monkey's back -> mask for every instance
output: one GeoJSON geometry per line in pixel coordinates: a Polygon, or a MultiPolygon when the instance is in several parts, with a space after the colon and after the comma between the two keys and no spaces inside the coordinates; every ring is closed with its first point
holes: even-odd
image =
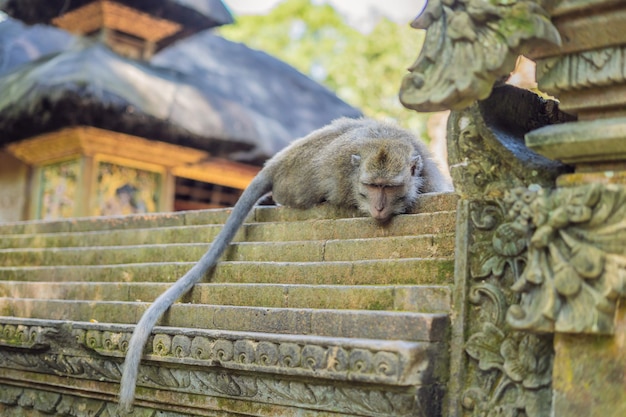
{"type": "Polygon", "coordinates": [[[329,125],[295,141],[268,161],[265,168],[273,180],[273,197],[278,203],[297,208],[308,208],[323,202],[345,207],[357,206],[354,194],[354,186],[358,174],[352,163],[352,155],[375,150],[382,146],[392,147],[396,150],[410,154],[412,150],[428,155],[427,149],[410,133],[392,124],[380,122],[370,119],[353,119],[344,118],[336,120],[329,125]]]}
{"type": "MultiPolygon", "coordinates": [[[[343,188],[342,183],[350,180],[353,171],[350,162],[350,156],[355,146],[344,137],[347,132],[362,124],[363,119],[347,119],[343,118],[335,121],[329,125],[293,142],[267,162],[265,168],[272,179],[273,185],[272,191],[274,200],[283,205],[298,208],[309,208],[329,200],[336,189],[343,188]]],[[[331,201],[334,205],[338,203],[331,201]]],[[[351,205],[350,203],[340,205],[351,205]]]]}

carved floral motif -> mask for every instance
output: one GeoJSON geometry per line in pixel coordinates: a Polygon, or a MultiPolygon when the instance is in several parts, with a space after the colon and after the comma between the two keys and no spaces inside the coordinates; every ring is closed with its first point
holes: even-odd
{"type": "Polygon", "coordinates": [[[528,264],[512,288],[523,295],[520,302],[510,308],[507,317],[508,322],[516,328],[552,332],[597,333],[612,333],[618,299],[626,296],[626,191],[622,186],[594,184],[585,186],[558,189],[552,192],[542,190],[532,193],[532,198],[522,202],[514,191],[507,199],[507,204],[514,209],[510,214],[512,220],[509,224],[524,223],[528,233],[532,234],[528,242],[528,264]]]}
{"type": "Polygon", "coordinates": [[[541,417],[550,415],[551,406],[552,332],[609,333],[613,331],[615,313],[619,299],[626,296],[626,192],[624,186],[594,184],[583,186],[550,190],[535,186],[512,189],[504,198],[474,203],[469,214],[473,231],[469,270],[472,282],[468,295],[469,302],[477,306],[468,316],[469,335],[465,343],[465,351],[469,358],[463,392],[460,399],[464,411],[474,417],[518,416],[541,417]]]}
{"type": "MultiPolygon", "coordinates": [[[[69,395],[56,393],[35,389],[16,387],[0,384],[0,414],[5,415],[18,416],[43,415],[41,411],[45,411],[45,415],[53,415],[75,417],[95,416],[102,417],[117,417],[116,404],[98,399],[92,399],[69,395]]],[[[137,406],[135,410],[135,415],[142,416],[149,416],[154,415],[154,410],[150,410],[137,406]]],[[[175,414],[180,417],[189,416],[186,414],[175,414]]]]}
{"type": "Polygon", "coordinates": [[[482,331],[472,335],[466,345],[466,352],[478,362],[478,367],[482,372],[490,373],[495,383],[486,390],[476,387],[466,390],[462,399],[464,407],[473,411],[472,415],[483,416],[517,415],[522,411],[529,417],[547,416],[549,401],[552,372],[552,351],[551,340],[528,333],[520,332],[512,332],[506,333],[488,321],[483,326],[482,331]]]}
{"type": "MultiPolygon", "coordinates": [[[[465,342],[465,352],[470,359],[467,364],[465,387],[459,400],[466,414],[473,417],[492,417],[509,416],[546,417],[550,414],[552,365],[553,356],[551,335],[538,335],[513,329],[505,320],[508,307],[519,300],[520,296],[510,288],[524,271],[526,249],[529,233],[523,224],[529,220],[526,212],[519,216],[519,223],[507,223],[507,206],[500,199],[488,202],[473,204],[469,214],[473,231],[473,242],[470,248],[470,270],[471,284],[467,298],[474,307],[468,317],[469,335],[465,342]]],[[[521,193],[519,198],[529,200],[533,192],[521,193]]]]}
{"type": "MultiPolygon", "coordinates": [[[[611,333],[618,299],[626,295],[626,192],[622,186],[593,184],[550,191],[538,188],[516,189],[507,194],[500,208],[505,221],[495,229],[491,243],[492,251],[478,251],[489,254],[475,257],[473,264],[473,275],[480,278],[490,274],[497,277],[502,276],[505,265],[510,265],[516,278],[511,288],[524,296],[508,310],[507,321],[516,328],[552,332],[611,333]]],[[[486,211],[498,211],[498,205],[492,205],[486,211]]]]}
{"type": "Polygon", "coordinates": [[[560,45],[560,35],[551,22],[548,14],[539,6],[538,1],[524,0],[517,1],[499,0],[494,1],[478,0],[430,0],[424,10],[412,24],[415,28],[427,30],[424,45],[417,60],[410,68],[410,74],[406,75],[401,85],[400,98],[405,107],[420,111],[434,111],[465,108],[475,101],[487,97],[497,79],[507,74],[514,68],[515,60],[531,42],[548,42],[560,45]]]}
{"type": "MultiPolygon", "coordinates": [[[[357,413],[361,415],[385,417],[389,415],[400,416],[412,416],[416,412],[425,412],[433,406],[431,401],[417,402],[416,391],[424,390],[430,391],[432,387],[426,387],[386,390],[380,387],[330,385],[322,382],[308,381],[307,382],[278,378],[258,373],[250,375],[213,368],[190,369],[145,365],[140,368],[139,380],[142,386],[171,390],[180,390],[186,393],[235,398],[263,403],[277,404],[347,413],[357,413]]],[[[98,360],[82,356],[75,356],[71,353],[46,355],[5,351],[0,351],[0,366],[30,371],[83,378],[100,381],[119,382],[121,375],[121,365],[113,360],[98,360]]],[[[57,404],[69,407],[74,404],[55,401],[50,401],[52,407],[57,404]]],[[[21,401],[20,405],[32,407],[32,402],[21,401]]],[[[0,404],[5,402],[0,395],[0,404]]]]}

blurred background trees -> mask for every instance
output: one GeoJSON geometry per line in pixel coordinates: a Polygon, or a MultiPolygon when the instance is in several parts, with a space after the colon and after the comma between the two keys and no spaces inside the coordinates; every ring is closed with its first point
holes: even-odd
{"type": "Polygon", "coordinates": [[[219,33],[227,39],[244,43],[253,48],[262,50],[283,60],[335,92],[340,98],[361,109],[367,116],[379,119],[393,119],[405,127],[424,137],[427,116],[405,109],[398,100],[398,92],[401,80],[407,68],[417,58],[423,39],[423,32],[411,28],[408,23],[416,16],[406,16],[406,24],[398,24],[385,18],[378,19],[366,27],[359,30],[348,24],[332,6],[309,0],[284,0],[266,15],[235,15],[236,23],[219,28],[219,33]]]}

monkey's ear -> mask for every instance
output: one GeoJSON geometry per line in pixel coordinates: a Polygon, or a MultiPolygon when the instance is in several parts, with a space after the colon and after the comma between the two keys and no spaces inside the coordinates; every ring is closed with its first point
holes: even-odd
{"type": "Polygon", "coordinates": [[[353,166],[359,166],[361,161],[361,156],[359,155],[354,154],[352,155],[351,156],[351,162],[353,166]]]}
{"type": "Polygon", "coordinates": [[[423,161],[421,155],[420,155],[416,153],[412,155],[411,160],[411,175],[414,176],[420,175],[423,169],[423,161]]]}

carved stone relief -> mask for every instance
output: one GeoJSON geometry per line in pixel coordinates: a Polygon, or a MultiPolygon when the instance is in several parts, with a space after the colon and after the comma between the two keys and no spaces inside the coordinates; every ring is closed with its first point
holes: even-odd
{"type": "Polygon", "coordinates": [[[514,329],[506,320],[507,309],[521,298],[512,288],[518,278],[523,273],[526,256],[525,235],[505,223],[506,208],[499,199],[487,202],[473,202],[468,205],[468,219],[471,236],[468,251],[469,258],[467,296],[469,304],[466,326],[467,332],[462,351],[466,354],[464,378],[458,398],[463,416],[480,417],[514,416],[545,417],[550,416],[551,402],[551,384],[553,353],[551,335],[538,335],[514,329]]]}
{"type": "MultiPolygon", "coordinates": [[[[138,384],[143,387],[294,407],[368,416],[390,416],[440,415],[439,405],[444,391],[437,380],[447,371],[437,368],[430,361],[429,349],[441,349],[427,344],[384,341],[345,340],[345,344],[332,344],[326,339],[303,341],[294,337],[277,335],[255,338],[250,335],[227,335],[198,330],[186,333],[169,329],[170,333],[158,333],[154,335],[144,364],[140,368],[138,384]],[[186,367],[178,366],[184,361],[186,367]]],[[[62,322],[39,320],[31,325],[13,323],[11,319],[5,319],[0,325],[0,345],[11,349],[0,349],[0,368],[4,368],[94,381],[118,383],[121,379],[122,361],[133,326],[111,326],[85,323],[69,325],[62,322]]],[[[58,397],[47,412],[57,412],[61,394],[53,394],[58,397]]],[[[34,405],[8,400],[4,403],[30,407],[34,405]]],[[[34,394],[19,394],[22,402],[34,394]]],[[[446,361],[435,361],[441,364],[446,368],[446,361]]]]}
{"type": "Polygon", "coordinates": [[[512,288],[523,295],[521,301],[509,309],[507,321],[516,328],[550,332],[609,334],[613,332],[618,299],[626,296],[626,190],[623,186],[593,184],[585,186],[558,189],[554,191],[540,190],[513,190],[505,201],[510,209],[508,227],[517,229],[519,234],[525,236],[524,245],[528,247],[528,259],[526,268],[512,288]]]}
{"type": "Polygon", "coordinates": [[[626,46],[615,46],[602,49],[542,59],[537,62],[537,77],[539,81],[539,88],[543,91],[547,91],[553,94],[557,94],[562,92],[600,86],[608,86],[626,82],[626,75],[623,70],[626,66],[626,46]]]}
{"type": "MultiPolygon", "coordinates": [[[[452,376],[451,415],[490,417],[503,416],[548,417],[551,410],[551,383],[553,358],[552,335],[535,334],[513,327],[506,319],[509,308],[520,303],[523,295],[513,289],[526,268],[531,233],[522,222],[531,222],[525,210],[518,223],[510,223],[507,191],[513,188],[534,190],[553,187],[557,176],[570,171],[569,167],[541,156],[525,147],[524,134],[539,127],[571,120],[570,116],[560,112],[556,103],[539,97],[534,93],[509,86],[502,86],[494,89],[489,98],[461,111],[452,112],[448,127],[449,160],[456,190],[463,198],[459,218],[465,225],[457,224],[457,234],[466,232],[457,245],[458,256],[466,258],[466,266],[457,262],[457,297],[467,304],[456,308],[464,316],[453,342],[453,355],[459,355],[461,372],[452,376]]],[[[530,196],[524,194],[519,197],[524,201],[530,196]]]]}
{"type": "MultiPolygon", "coordinates": [[[[310,339],[275,336],[256,337],[252,334],[228,337],[208,331],[197,334],[190,332],[184,334],[174,333],[161,332],[154,335],[144,357],[151,361],[176,365],[182,363],[206,367],[218,366],[222,369],[229,369],[315,378],[327,378],[339,381],[353,381],[394,385],[428,384],[435,380],[436,374],[445,369],[445,365],[435,368],[431,360],[435,350],[441,350],[438,345],[417,342],[353,341],[347,340],[310,339]]],[[[105,357],[124,358],[131,335],[131,331],[123,331],[74,329],[74,333],[79,343],[105,357]]]]}
{"type": "Polygon", "coordinates": [[[48,335],[57,333],[57,329],[53,327],[35,326],[27,326],[20,324],[7,323],[5,324],[0,324],[0,347],[8,347],[21,349],[34,350],[49,348],[51,343],[46,339],[48,335]]]}
{"type": "Polygon", "coordinates": [[[537,1],[484,1],[462,0],[430,0],[424,10],[412,24],[415,28],[427,30],[424,44],[417,60],[409,69],[410,73],[403,80],[400,91],[400,100],[405,107],[419,111],[460,110],[489,95],[493,86],[499,78],[508,74],[513,70],[517,57],[534,42],[548,42],[559,45],[561,41],[559,33],[550,21],[550,17],[537,1]]]}
{"type": "MultiPolygon", "coordinates": [[[[74,417],[96,416],[101,417],[117,417],[116,404],[102,400],[85,398],[35,389],[17,387],[0,384],[0,414],[10,416],[52,415],[74,417]],[[40,413],[34,414],[32,410],[40,413]]],[[[136,407],[133,415],[139,417],[152,417],[157,415],[157,411],[140,407],[136,407]]],[[[160,412],[158,417],[187,417],[187,414],[160,412]]]]}
{"type": "Polygon", "coordinates": [[[613,332],[619,300],[626,296],[626,186],[594,184],[553,190],[534,185],[511,189],[504,198],[469,202],[467,215],[469,227],[467,300],[469,304],[463,350],[466,355],[464,378],[458,401],[466,416],[549,416],[551,412],[551,380],[553,359],[552,332],[608,334],[613,332]]]}

